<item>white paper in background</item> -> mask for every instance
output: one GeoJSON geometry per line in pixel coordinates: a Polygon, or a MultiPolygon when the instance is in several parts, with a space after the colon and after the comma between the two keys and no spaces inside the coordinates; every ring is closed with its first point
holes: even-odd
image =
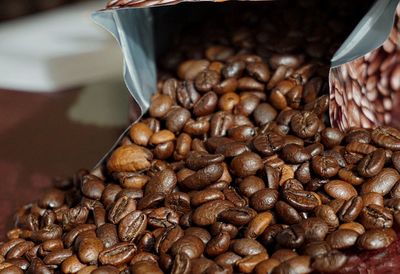
{"type": "Polygon", "coordinates": [[[123,67],[122,55],[118,43],[105,31],[94,23],[90,16],[93,11],[102,8],[107,1],[95,0],[68,6],[16,20],[0,24],[0,88],[38,92],[51,92],[87,84],[100,80],[113,78],[120,79],[123,67]]]}

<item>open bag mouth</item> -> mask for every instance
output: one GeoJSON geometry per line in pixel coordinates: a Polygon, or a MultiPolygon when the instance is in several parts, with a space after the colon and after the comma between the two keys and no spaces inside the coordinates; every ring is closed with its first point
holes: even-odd
{"type": "Polygon", "coordinates": [[[124,79],[134,100],[132,124],[94,169],[78,171],[72,178],[54,181],[56,186],[39,200],[20,209],[16,215],[15,228],[8,233],[8,240],[0,246],[4,269],[19,264],[31,273],[164,273],[395,273],[400,272],[398,229],[400,221],[400,130],[385,124],[396,124],[397,94],[399,88],[398,39],[398,18],[388,39],[382,46],[367,54],[331,68],[331,59],[371,6],[372,1],[325,1],[309,0],[287,1],[229,1],[222,3],[183,3],[151,0],[147,1],[111,0],[105,9],[94,14],[95,21],[111,32],[120,44],[124,57],[124,79]]]}

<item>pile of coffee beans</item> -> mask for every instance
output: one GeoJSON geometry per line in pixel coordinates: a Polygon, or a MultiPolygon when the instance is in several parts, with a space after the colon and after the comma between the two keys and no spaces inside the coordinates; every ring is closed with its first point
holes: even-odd
{"type": "MultiPolygon", "coordinates": [[[[0,245],[0,273],[175,273],[290,273],[335,272],[346,264],[347,252],[357,250],[375,250],[389,246],[397,237],[393,227],[400,223],[400,131],[389,126],[370,129],[353,128],[345,133],[329,126],[327,115],[328,107],[326,57],[297,50],[315,46],[315,40],[326,46],[330,37],[321,35],[306,39],[306,32],[320,33],[319,24],[311,24],[301,33],[298,25],[280,24],[292,34],[281,45],[292,41],[297,46],[282,48],[274,46],[256,55],[258,45],[267,44],[269,35],[280,31],[262,23],[263,13],[249,19],[244,11],[238,19],[265,27],[264,32],[252,31],[245,28],[232,32],[218,24],[212,30],[218,33],[219,44],[210,38],[210,43],[171,54],[162,64],[169,71],[160,75],[157,92],[153,97],[149,111],[143,118],[132,125],[129,132],[102,166],[91,171],[81,170],[72,178],[54,180],[55,188],[47,192],[41,199],[22,208],[15,215],[15,228],[8,232],[6,241],[0,245]],[[189,54],[200,54],[200,58],[186,59],[189,54]],[[263,39],[254,37],[255,33],[265,33],[263,39]]],[[[192,39],[183,40],[181,47],[194,44],[192,39]]],[[[310,23],[309,16],[302,19],[310,23]]]]}

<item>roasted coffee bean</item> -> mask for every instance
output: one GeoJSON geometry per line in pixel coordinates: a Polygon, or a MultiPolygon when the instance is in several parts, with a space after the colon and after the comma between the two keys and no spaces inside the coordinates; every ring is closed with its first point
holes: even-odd
{"type": "Polygon", "coordinates": [[[271,257],[272,258],[274,258],[280,261],[281,262],[283,262],[295,257],[299,255],[294,251],[290,249],[285,249],[281,248],[283,249],[279,249],[272,254],[271,257]]]}
{"type": "Polygon", "coordinates": [[[165,199],[165,194],[156,192],[158,193],[155,193],[149,194],[143,197],[139,202],[137,206],[137,209],[141,210],[159,207],[161,205],[162,205],[165,199]]]}
{"type": "Polygon", "coordinates": [[[150,180],[146,185],[144,194],[147,195],[153,193],[159,193],[170,194],[174,189],[177,183],[177,179],[176,175],[174,171],[168,168],[166,168],[150,179],[150,180]]]}
{"type": "Polygon", "coordinates": [[[222,154],[227,158],[238,156],[245,152],[249,152],[250,150],[245,143],[241,142],[231,142],[229,141],[216,148],[216,153],[218,153],[222,154]]]}
{"type": "MultiPolygon", "coordinates": [[[[165,207],[161,207],[155,209],[147,210],[146,214],[147,214],[148,219],[147,223],[152,226],[156,228],[164,228],[177,225],[179,222],[179,217],[178,213],[169,208],[165,207]]],[[[141,225],[139,226],[142,226],[142,221],[141,220],[141,225]]],[[[146,226],[144,225],[143,225],[144,228],[146,226]]]]}
{"type": "Polygon", "coordinates": [[[302,146],[295,144],[288,144],[283,147],[282,154],[283,159],[293,164],[300,164],[311,159],[311,154],[308,153],[302,146]]]}
{"type": "Polygon", "coordinates": [[[252,208],[244,207],[235,207],[233,208],[229,208],[223,211],[218,215],[218,219],[224,222],[229,223],[230,223],[236,226],[240,226],[248,224],[256,215],[257,214],[252,208]]]}
{"type": "Polygon", "coordinates": [[[291,121],[291,128],[295,135],[301,138],[308,138],[313,136],[317,133],[318,129],[320,123],[318,118],[314,113],[306,111],[295,114],[292,118],[291,121]]]}
{"type": "Polygon", "coordinates": [[[315,213],[316,217],[318,217],[321,219],[328,225],[329,229],[330,232],[334,231],[339,225],[339,220],[335,212],[330,206],[326,205],[321,205],[317,207],[316,206],[315,213]]]}
{"type": "Polygon", "coordinates": [[[266,187],[264,182],[261,178],[254,176],[248,176],[239,181],[239,184],[238,184],[241,194],[249,198],[251,196],[258,191],[266,187]]]}
{"type": "Polygon", "coordinates": [[[328,251],[328,252],[319,256],[317,256],[312,260],[311,267],[315,269],[316,271],[321,272],[325,272],[332,273],[337,271],[343,267],[347,261],[347,259],[346,255],[341,252],[336,250],[331,250],[333,251],[328,251]]]}
{"type": "Polygon", "coordinates": [[[329,230],[328,226],[321,218],[317,217],[311,217],[300,221],[298,225],[302,227],[304,231],[304,237],[306,242],[320,241],[324,240],[329,230]]]}
{"type": "Polygon", "coordinates": [[[197,89],[198,90],[202,92],[206,92],[210,90],[216,85],[220,82],[220,77],[219,73],[213,70],[204,70],[198,74],[195,79],[195,85],[197,89]]]}
{"type": "Polygon", "coordinates": [[[367,177],[372,177],[378,174],[382,169],[385,163],[386,155],[384,150],[382,149],[377,149],[364,157],[358,164],[357,169],[358,173],[362,176],[367,177]]]}
{"type": "Polygon", "coordinates": [[[220,233],[214,237],[209,241],[208,242],[206,246],[205,251],[208,256],[213,257],[217,256],[225,252],[229,249],[230,241],[230,236],[227,232],[223,232],[221,233],[220,233]]]}
{"type": "Polygon", "coordinates": [[[305,240],[305,232],[302,226],[296,224],[284,229],[276,235],[276,240],[278,244],[284,247],[289,248],[297,248],[303,245],[303,244],[305,240]]]}
{"type": "Polygon", "coordinates": [[[382,126],[374,129],[371,134],[372,141],[378,145],[384,148],[395,150],[399,150],[400,148],[400,131],[395,128],[390,127],[386,126],[382,126]]]}
{"type": "Polygon", "coordinates": [[[166,128],[175,134],[181,131],[186,123],[190,118],[191,116],[190,111],[186,109],[181,107],[173,107],[168,113],[166,116],[166,128]]]}
{"type": "Polygon", "coordinates": [[[293,273],[307,273],[311,272],[310,263],[310,257],[308,256],[297,256],[293,258],[282,263],[272,271],[273,274],[293,273]]]}
{"type": "Polygon", "coordinates": [[[283,191],[283,197],[286,201],[286,202],[292,206],[296,209],[302,211],[310,211],[314,209],[319,205],[321,204],[321,202],[318,197],[316,193],[302,190],[294,189],[287,189],[283,191]]]}
{"type": "Polygon", "coordinates": [[[215,200],[203,204],[197,208],[196,209],[193,213],[192,219],[193,218],[194,223],[199,226],[203,226],[210,225],[216,222],[217,219],[219,214],[229,208],[234,207],[234,206],[231,202],[224,200],[215,200]]]}
{"type": "Polygon", "coordinates": [[[355,245],[357,241],[359,235],[356,231],[349,229],[339,229],[333,232],[334,233],[329,234],[326,240],[329,245],[334,249],[346,249],[351,247],[355,245]]]}
{"type": "Polygon", "coordinates": [[[98,238],[85,238],[80,242],[79,246],[78,253],[79,260],[83,263],[91,264],[95,264],[97,262],[99,254],[104,248],[103,242],[98,238]]]}
{"type": "Polygon", "coordinates": [[[171,253],[174,257],[175,256],[179,254],[184,254],[188,256],[188,257],[192,259],[200,257],[204,250],[205,246],[204,244],[198,237],[189,235],[190,236],[185,236],[181,238],[174,243],[171,248],[171,253]]]}
{"type": "Polygon", "coordinates": [[[254,119],[258,125],[264,125],[272,121],[276,118],[277,114],[277,113],[276,109],[269,104],[267,103],[260,103],[262,104],[258,104],[258,105],[253,112],[254,119]]]}
{"type": "Polygon", "coordinates": [[[344,135],[339,129],[335,128],[325,128],[321,133],[321,141],[324,146],[328,148],[332,148],[338,145],[340,145],[344,137],[344,135]]]}
{"type": "Polygon", "coordinates": [[[213,113],[217,106],[218,101],[218,97],[215,92],[210,91],[205,94],[194,104],[193,109],[193,114],[198,117],[203,116],[209,115],[209,114],[213,113]]]}
{"type": "Polygon", "coordinates": [[[339,169],[339,165],[337,161],[334,157],[330,156],[315,156],[312,160],[312,168],[315,173],[323,178],[329,178],[334,176],[338,173],[339,169]]]}
{"type": "Polygon", "coordinates": [[[358,217],[362,210],[365,205],[364,206],[363,200],[360,196],[355,196],[346,201],[339,210],[337,214],[341,222],[351,222],[355,220],[358,217]]]}
{"type": "Polygon", "coordinates": [[[265,156],[269,156],[273,155],[273,153],[279,150],[284,146],[285,142],[284,137],[281,135],[275,132],[268,132],[268,133],[264,135],[260,135],[256,137],[252,140],[252,144],[255,150],[265,156]]]}
{"type": "Polygon", "coordinates": [[[183,192],[173,192],[165,198],[165,206],[172,209],[173,210],[182,215],[191,211],[191,202],[190,198],[188,194],[183,192]]]}
{"type": "Polygon", "coordinates": [[[239,177],[245,177],[249,176],[254,175],[263,167],[262,159],[259,155],[252,152],[244,152],[238,156],[234,157],[231,163],[231,166],[235,174],[239,177]]]}
{"type": "Polygon", "coordinates": [[[383,229],[372,229],[368,230],[363,234],[359,237],[357,243],[358,247],[367,250],[373,250],[383,248],[388,246],[397,239],[397,236],[394,230],[390,228],[385,228],[383,229]]]}
{"type": "Polygon", "coordinates": [[[364,194],[370,192],[375,192],[384,195],[388,194],[395,184],[400,178],[399,174],[395,169],[391,168],[385,168],[376,175],[368,180],[362,185],[361,189],[361,193],[364,194]]]}
{"type": "Polygon", "coordinates": [[[364,178],[359,176],[358,174],[351,170],[347,168],[341,168],[338,173],[338,177],[342,180],[347,182],[355,186],[364,183],[364,178]]]}
{"type": "Polygon", "coordinates": [[[130,241],[134,240],[143,233],[146,228],[148,220],[147,216],[142,212],[138,210],[135,210],[130,213],[124,217],[121,221],[118,226],[118,234],[121,240],[124,241],[130,241]]]}
{"type": "Polygon", "coordinates": [[[360,215],[360,222],[366,229],[383,228],[388,228],[392,227],[393,223],[393,216],[389,209],[388,209],[384,207],[372,204],[363,208],[363,209],[360,215]]]}
{"type": "Polygon", "coordinates": [[[175,241],[176,241],[184,236],[184,232],[181,228],[180,226],[173,226],[175,227],[170,227],[165,229],[163,233],[162,233],[156,238],[155,247],[156,251],[158,254],[167,253],[175,241]]]}
{"type": "Polygon", "coordinates": [[[117,230],[116,226],[108,223],[106,223],[96,229],[96,234],[98,238],[102,241],[105,248],[108,248],[114,245],[119,242],[117,230]]]}
{"type": "Polygon", "coordinates": [[[279,195],[277,190],[268,188],[265,188],[260,190],[253,194],[250,198],[250,206],[257,211],[265,211],[273,208],[278,200],[278,195],[279,195]]]}
{"type": "Polygon", "coordinates": [[[110,220],[113,224],[117,224],[118,223],[127,215],[136,209],[136,201],[133,199],[126,196],[122,196],[124,197],[119,198],[111,207],[108,214],[108,220],[110,220]]]}
{"type": "Polygon", "coordinates": [[[104,249],[99,255],[99,260],[103,265],[107,265],[107,264],[115,266],[117,266],[128,262],[132,259],[135,254],[137,249],[136,248],[135,244],[126,242],[121,242],[109,248],[104,249]]]}
{"type": "Polygon", "coordinates": [[[215,182],[222,176],[223,172],[223,166],[220,164],[211,164],[207,166],[206,167],[199,170],[195,173],[189,176],[182,181],[181,184],[186,188],[194,190],[199,190],[203,189],[211,184],[215,182]]]}
{"type": "Polygon", "coordinates": [[[210,234],[206,229],[198,227],[191,227],[185,230],[185,235],[188,236],[190,235],[198,237],[204,244],[207,244],[210,239],[212,238],[210,234]]]}
{"type": "Polygon", "coordinates": [[[241,239],[236,239],[231,241],[230,248],[230,250],[236,253],[237,255],[242,256],[256,255],[262,253],[266,253],[266,249],[258,242],[256,240],[245,238],[239,238],[241,239]]]}
{"type": "Polygon", "coordinates": [[[338,180],[332,180],[325,184],[324,187],[325,192],[332,197],[338,199],[348,200],[353,197],[357,195],[357,192],[355,188],[350,184],[344,181],[338,180]]]}
{"type": "Polygon", "coordinates": [[[243,258],[236,261],[236,268],[242,273],[253,273],[254,268],[261,262],[269,258],[267,253],[259,253],[261,254],[247,256],[243,258]]]}
{"type": "Polygon", "coordinates": [[[266,211],[267,212],[263,212],[259,213],[248,223],[247,228],[244,233],[244,236],[248,238],[256,238],[271,224],[273,220],[273,216],[270,212],[266,211]]]}
{"type": "Polygon", "coordinates": [[[131,273],[134,274],[149,273],[160,274],[164,273],[159,267],[157,263],[156,262],[148,261],[141,261],[131,265],[130,270],[131,268],[131,273]]]}
{"type": "Polygon", "coordinates": [[[275,205],[275,208],[276,212],[281,220],[290,225],[291,224],[295,224],[300,222],[301,221],[301,217],[295,208],[294,208],[288,204],[282,201],[278,201],[275,205]]]}
{"type": "Polygon", "coordinates": [[[274,259],[270,258],[270,259],[265,260],[256,265],[255,270],[254,268],[254,273],[259,274],[271,274],[274,268],[276,268],[280,263],[281,262],[276,259],[274,259]]]}

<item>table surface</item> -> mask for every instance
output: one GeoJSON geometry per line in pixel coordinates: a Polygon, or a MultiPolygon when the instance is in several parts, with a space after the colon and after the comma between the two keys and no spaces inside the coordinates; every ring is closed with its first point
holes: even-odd
{"type": "Polygon", "coordinates": [[[0,195],[0,239],[4,239],[7,229],[12,227],[13,212],[19,207],[38,199],[51,184],[51,178],[55,176],[70,176],[80,168],[91,168],[109,149],[123,130],[126,125],[100,127],[100,126],[84,124],[71,120],[66,113],[76,104],[81,94],[80,89],[75,90],[50,94],[37,94],[16,92],[0,90],[0,181],[1,188],[0,195]]]}

